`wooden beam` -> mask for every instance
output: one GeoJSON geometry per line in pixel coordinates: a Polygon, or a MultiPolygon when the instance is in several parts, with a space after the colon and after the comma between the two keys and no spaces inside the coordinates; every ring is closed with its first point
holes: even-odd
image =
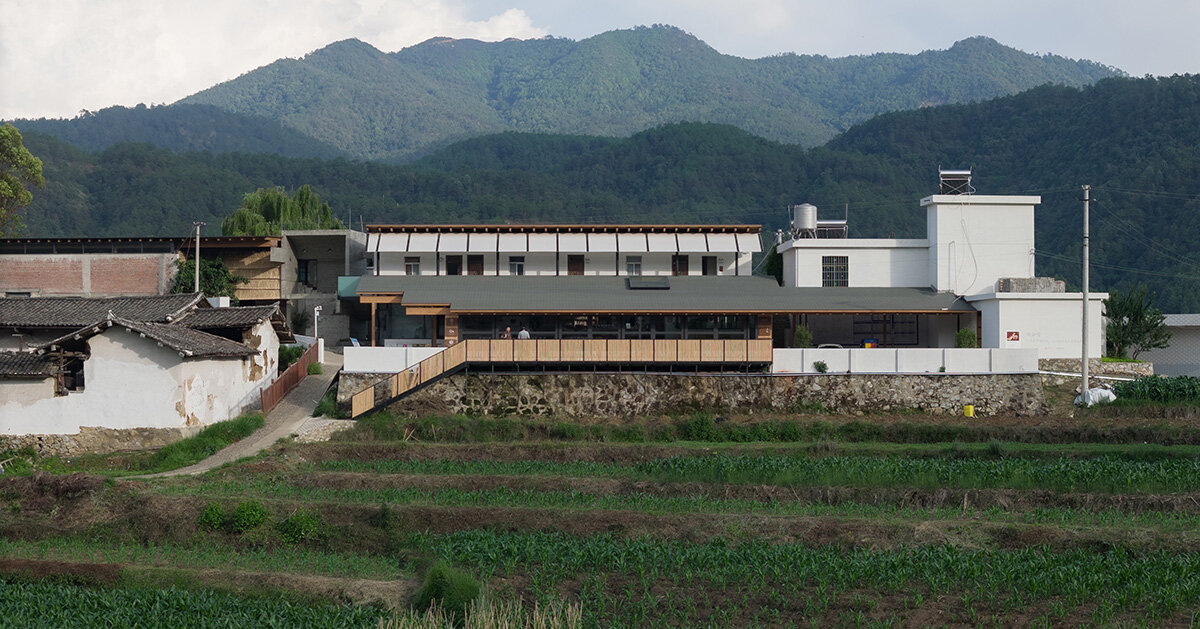
{"type": "Polygon", "coordinates": [[[412,316],[425,315],[446,315],[451,313],[449,305],[424,305],[420,306],[405,306],[405,313],[412,316]]]}
{"type": "Polygon", "coordinates": [[[402,303],[403,294],[383,295],[359,295],[360,303],[381,304],[398,304],[402,303]]]}

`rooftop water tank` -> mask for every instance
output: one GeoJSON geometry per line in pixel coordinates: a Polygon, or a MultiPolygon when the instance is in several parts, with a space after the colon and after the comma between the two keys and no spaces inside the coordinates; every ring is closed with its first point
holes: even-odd
{"type": "Polygon", "coordinates": [[[792,228],[793,234],[808,232],[814,232],[817,228],[817,206],[807,203],[792,206],[792,228]]]}

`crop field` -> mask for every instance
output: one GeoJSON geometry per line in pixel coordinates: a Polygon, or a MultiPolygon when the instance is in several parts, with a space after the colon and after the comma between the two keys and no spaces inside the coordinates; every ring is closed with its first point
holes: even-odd
{"type": "Polygon", "coordinates": [[[1092,431],[1079,425],[1028,429],[980,420],[964,428],[912,418],[878,429],[820,418],[724,425],[705,415],[585,428],[452,418],[400,419],[380,414],[325,443],[283,443],[257,457],[192,478],[130,479],[124,462],[106,474],[102,459],[87,459],[85,473],[72,473],[66,460],[34,462],[29,471],[0,479],[0,616],[6,624],[31,627],[72,626],[102,617],[109,626],[413,627],[411,607],[440,569],[479,586],[479,601],[499,601],[515,617],[551,609],[549,627],[827,627],[1192,626],[1200,616],[1200,450],[1189,425],[1127,426],[1092,431]]]}

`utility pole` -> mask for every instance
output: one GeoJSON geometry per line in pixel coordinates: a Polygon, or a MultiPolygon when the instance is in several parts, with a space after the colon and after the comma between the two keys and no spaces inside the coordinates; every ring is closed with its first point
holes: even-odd
{"type": "Polygon", "coordinates": [[[201,227],[206,225],[206,223],[201,221],[194,221],[193,224],[196,229],[195,254],[195,268],[194,293],[200,293],[200,269],[201,265],[200,250],[200,233],[201,227]]]}
{"type": "Polygon", "coordinates": [[[1083,185],[1083,224],[1082,269],[1082,323],[1081,396],[1085,396],[1089,386],[1088,352],[1089,270],[1089,219],[1090,185],[1083,185]]]}

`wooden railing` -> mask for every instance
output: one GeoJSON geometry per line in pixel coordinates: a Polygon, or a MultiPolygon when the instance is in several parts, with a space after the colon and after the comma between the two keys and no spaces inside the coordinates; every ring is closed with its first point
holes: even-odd
{"type": "Polygon", "coordinates": [[[633,364],[675,363],[695,364],[748,363],[770,363],[772,359],[772,344],[770,340],[719,340],[713,339],[659,340],[607,339],[545,339],[511,340],[470,339],[458,343],[353,395],[351,399],[352,417],[357,417],[466,364],[527,364],[544,363],[633,364]]]}
{"type": "Polygon", "coordinates": [[[318,346],[315,342],[301,355],[297,361],[290,366],[270,385],[260,390],[260,396],[262,411],[266,415],[292,390],[307,376],[307,370],[309,365],[316,361],[318,352],[318,346]]]}

